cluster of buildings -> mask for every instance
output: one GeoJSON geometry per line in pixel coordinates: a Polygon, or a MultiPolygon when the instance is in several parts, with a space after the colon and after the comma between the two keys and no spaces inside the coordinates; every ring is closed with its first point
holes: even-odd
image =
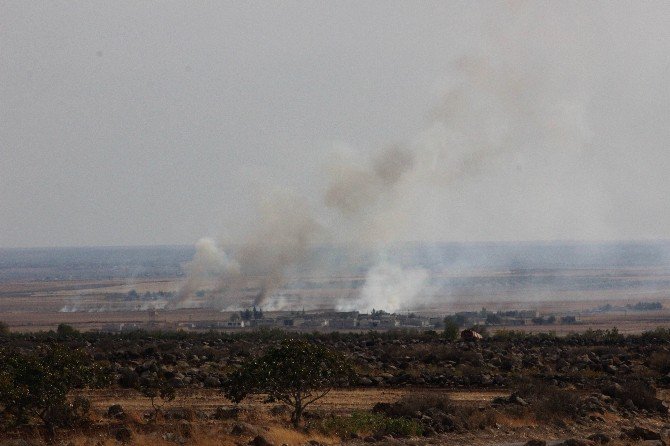
{"type": "MultiPolygon", "coordinates": [[[[412,313],[402,314],[393,314],[375,310],[371,313],[327,311],[321,312],[254,312],[253,317],[249,317],[249,311],[238,313],[222,314],[217,320],[200,320],[176,322],[159,321],[160,315],[154,309],[154,320],[144,322],[109,323],[100,328],[103,332],[126,332],[140,330],[155,331],[159,330],[170,331],[176,330],[195,331],[220,330],[231,331],[262,328],[312,331],[317,330],[363,330],[417,329],[422,330],[441,330],[444,326],[444,315],[437,316],[424,315],[412,313]]],[[[558,320],[555,316],[541,317],[536,310],[516,310],[491,312],[484,309],[480,311],[460,312],[450,316],[460,327],[477,325],[502,326],[544,325],[556,323],[569,324],[578,322],[574,316],[563,317],[558,320]]]]}
{"type": "Polygon", "coordinates": [[[338,330],[385,330],[398,328],[435,329],[440,329],[443,325],[444,316],[434,316],[430,317],[412,314],[391,314],[383,312],[375,312],[371,314],[362,314],[356,311],[348,312],[339,312],[334,311],[316,313],[294,312],[285,312],[267,313],[261,317],[248,319],[240,317],[236,312],[228,320],[203,320],[179,322],[161,322],[156,320],[144,322],[109,323],[101,326],[101,331],[108,332],[126,332],[140,330],[185,330],[189,331],[254,329],[255,328],[274,328],[304,330],[317,330],[321,329],[338,330]]]}

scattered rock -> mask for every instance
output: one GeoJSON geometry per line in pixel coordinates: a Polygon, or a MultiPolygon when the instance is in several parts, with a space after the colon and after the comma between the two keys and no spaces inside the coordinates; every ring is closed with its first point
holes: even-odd
{"type": "Polygon", "coordinates": [[[186,408],[174,407],[176,408],[169,408],[164,410],[163,413],[164,418],[170,420],[182,420],[193,421],[195,418],[195,414],[193,410],[186,408]]]}
{"type": "Polygon", "coordinates": [[[611,438],[607,435],[603,433],[595,433],[586,438],[598,444],[606,444],[610,442],[611,438]]]}
{"type": "Polygon", "coordinates": [[[123,407],[119,404],[114,404],[109,407],[107,411],[107,415],[110,417],[118,419],[122,419],[126,417],[125,411],[124,411],[123,407]]]}
{"type": "Polygon", "coordinates": [[[567,439],[555,446],[590,446],[594,444],[592,441],[579,439],[567,439]]]}
{"type": "Polygon", "coordinates": [[[270,442],[264,437],[260,435],[257,435],[254,439],[249,442],[249,446],[275,446],[270,442]]]}
{"type": "Polygon", "coordinates": [[[258,437],[262,437],[266,430],[264,430],[248,423],[242,422],[237,422],[231,430],[231,434],[238,436],[242,435],[258,437]]]}
{"type": "Polygon", "coordinates": [[[114,438],[118,441],[123,443],[127,443],[131,441],[133,437],[133,433],[132,433],[131,429],[126,426],[119,426],[112,429],[112,434],[114,438]]]}
{"type": "Polygon", "coordinates": [[[633,440],[661,440],[661,434],[640,426],[635,426],[630,429],[622,429],[622,436],[626,437],[633,440]]]}
{"type": "Polygon", "coordinates": [[[233,419],[237,419],[239,413],[239,409],[235,407],[228,409],[220,406],[216,408],[214,413],[213,418],[219,420],[233,419]]]}
{"type": "Polygon", "coordinates": [[[219,379],[213,376],[208,376],[204,379],[203,383],[205,387],[209,388],[213,388],[220,387],[221,383],[219,379]]]}

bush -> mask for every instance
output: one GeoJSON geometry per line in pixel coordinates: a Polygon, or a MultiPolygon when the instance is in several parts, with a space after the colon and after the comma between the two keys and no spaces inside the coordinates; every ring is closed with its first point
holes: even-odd
{"type": "Polygon", "coordinates": [[[387,415],[398,417],[414,417],[419,412],[424,413],[431,409],[437,409],[449,413],[454,412],[454,406],[450,398],[445,394],[441,394],[426,392],[419,392],[406,395],[396,402],[388,405],[376,405],[377,411],[382,411],[387,415]]]}
{"type": "Polygon", "coordinates": [[[617,344],[623,341],[625,338],[615,326],[611,329],[604,330],[600,329],[594,330],[590,328],[580,334],[575,333],[565,338],[571,340],[589,344],[596,343],[613,344],[617,344]]]}
{"type": "Polygon", "coordinates": [[[270,402],[278,401],[292,408],[291,419],[294,426],[298,426],[303,412],[306,407],[324,396],[334,387],[342,385],[354,377],[353,372],[347,360],[337,352],[313,343],[298,339],[286,339],[277,346],[268,349],[261,357],[248,359],[241,368],[232,374],[224,384],[225,396],[237,404],[251,394],[265,394],[270,402]]]}
{"type": "Polygon", "coordinates": [[[659,341],[666,342],[670,341],[670,328],[661,327],[657,327],[655,330],[644,332],[641,336],[642,339],[648,342],[653,341],[659,341]]]}
{"type": "Polygon", "coordinates": [[[26,353],[15,350],[0,350],[0,405],[4,408],[3,413],[5,419],[17,425],[28,423],[33,418],[40,419],[51,433],[55,427],[69,426],[77,416],[88,412],[89,404],[77,399],[71,404],[67,402],[67,395],[72,389],[93,386],[101,386],[109,384],[109,373],[93,362],[90,357],[80,350],[73,350],[57,345],[52,346],[43,346],[35,351],[26,353]]]}
{"type": "Polygon", "coordinates": [[[530,404],[530,408],[538,421],[545,422],[557,421],[573,417],[578,414],[581,406],[581,402],[579,396],[575,393],[562,389],[539,380],[534,380],[519,384],[516,389],[516,393],[530,404]]]}
{"type": "Polygon", "coordinates": [[[670,353],[664,352],[655,352],[650,356],[649,363],[649,367],[654,370],[664,375],[670,373],[670,353]]]}
{"type": "Polygon", "coordinates": [[[423,434],[423,426],[417,421],[400,417],[391,417],[385,414],[366,412],[353,412],[350,416],[336,416],[327,418],[320,421],[316,427],[323,433],[329,435],[335,434],[342,438],[350,438],[355,435],[370,435],[377,437],[388,435],[395,437],[400,437],[419,436],[423,434]]]}
{"type": "Polygon", "coordinates": [[[620,403],[625,404],[629,399],[637,408],[662,413],[667,413],[668,409],[664,406],[662,401],[656,397],[656,389],[650,385],[642,381],[629,381],[622,385],[620,391],[613,395],[620,403]]]}
{"type": "Polygon", "coordinates": [[[496,421],[494,411],[482,411],[475,407],[465,405],[459,406],[452,402],[448,395],[428,392],[419,392],[405,395],[398,401],[392,404],[384,403],[379,403],[373,408],[373,412],[380,413],[390,417],[412,419],[421,424],[425,432],[448,432],[456,430],[463,430],[482,429],[494,425],[496,421]],[[428,415],[428,418],[423,418],[423,415],[428,415]]]}
{"type": "Polygon", "coordinates": [[[154,417],[157,417],[162,407],[166,402],[174,400],[176,394],[176,390],[168,378],[167,373],[163,370],[159,369],[154,371],[150,371],[148,375],[139,379],[139,390],[142,395],[150,399],[151,405],[154,410],[154,417]],[[157,404],[157,399],[163,400],[162,404],[157,404]]]}

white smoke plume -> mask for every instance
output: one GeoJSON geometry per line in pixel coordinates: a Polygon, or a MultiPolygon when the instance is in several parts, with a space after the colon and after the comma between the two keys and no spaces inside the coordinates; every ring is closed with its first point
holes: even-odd
{"type": "Polygon", "coordinates": [[[415,268],[404,268],[386,261],[382,261],[370,269],[366,276],[365,284],[361,291],[359,298],[355,300],[341,300],[336,308],[340,311],[347,311],[356,310],[366,312],[376,309],[394,313],[401,310],[414,308],[417,302],[425,291],[428,285],[429,274],[425,269],[415,268]]]}
{"type": "Polygon", "coordinates": [[[196,251],[193,258],[186,266],[187,278],[180,288],[176,301],[170,303],[167,308],[189,306],[188,301],[200,287],[209,285],[213,279],[219,280],[222,277],[229,277],[239,275],[240,267],[236,261],[230,258],[217,244],[212,238],[203,237],[196,242],[196,251]]]}
{"type": "Polygon", "coordinates": [[[232,247],[233,253],[230,257],[213,239],[203,238],[197,244],[194,259],[187,266],[188,276],[180,291],[178,298],[172,305],[179,307],[188,306],[194,292],[205,283],[211,283],[215,278],[215,284],[206,305],[221,308],[238,308],[243,305],[238,301],[243,289],[253,287],[258,289],[251,302],[255,306],[262,306],[282,283],[286,274],[301,264],[306,258],[320,231],[320,226],[313,217],[311,211],[304,201],[292,195],[284,193],[274,193],[261,202],[260,219],[241,246],[232,247]]]}

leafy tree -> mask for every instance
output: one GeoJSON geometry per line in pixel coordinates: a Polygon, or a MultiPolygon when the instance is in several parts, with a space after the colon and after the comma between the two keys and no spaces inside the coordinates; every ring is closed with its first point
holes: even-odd
{"type": "Polygon", "coordinates": [[[287,405],[292,409],[291,420],[294,426],[298,426],[304,411],[307,406],[325,396],[331,389],[348,381],[354,375],[351,367],[344,357],[324,347],[303,340],[287,339],[266,351],[262,356],[248,359],[240,369],[232,374],[224,385],[226,397],[237,403],[252,394],[266,394],[269,402],[278,401],[287,405]]]}
{"type": "Polygon", "coordinates": [[[176,393],[175,388],[170,381],[166,372],[161,369],[156,369],[152,371],[151,370],[148,376],[144,377],[139,380],[139,390],[144,396],[149,398],[155,413],[156,417],[166,402],[174,400],[176,393]],[[157,404],[157,399],[160,399],[164,402],[161,404],[157,404]]]}
{"type": "Polygon", "coordinates": [[[9,349],[0,351],[0,406],[2,406],[4,418],[16,425],[25,424],[34,418],[41,420],[49,434],[53,434],[54,428],[70,425],[78,413],[82,413],[82,401],[76,401],[71,404],[67,402],[67,395],[72,389],[93,386],[103,386],[109,384],[110,378],[109,372],[97,364],[83,351],[70,349],[59,345],[41,346],[38,350],[27,353],[9,349]]]}
{"type": "Polygon", "coordinates": [[[6,323],[2,322],[0,322],[0,336],[7,336],[10,334],[10,330],[8,325],[6,323]]]}

